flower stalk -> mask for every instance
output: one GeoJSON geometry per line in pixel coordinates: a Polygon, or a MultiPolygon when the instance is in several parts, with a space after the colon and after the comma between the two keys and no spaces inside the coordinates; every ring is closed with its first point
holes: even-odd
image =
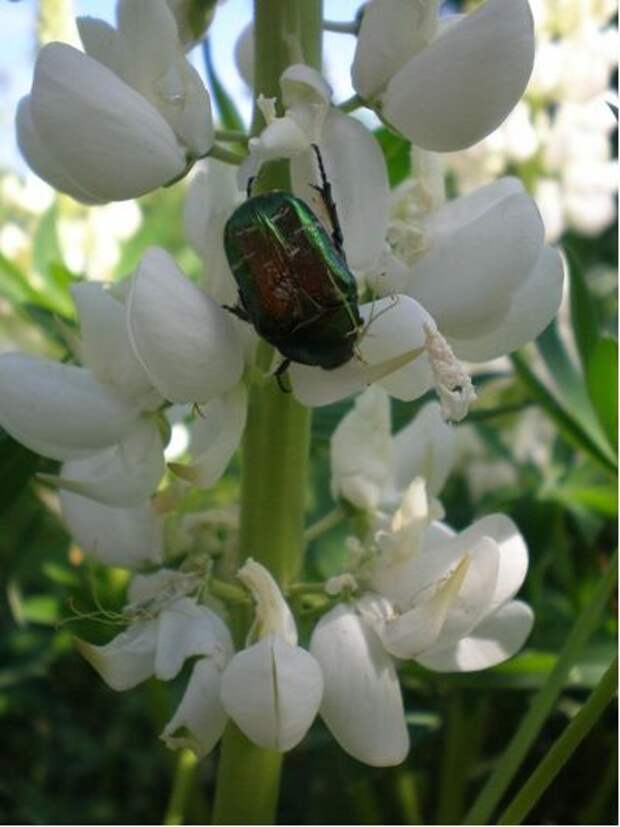
{"type": "MultiPolygon", "coordinates": [[[[300,568],[304,544],[304,512],[310,430],[310,411],[298,403],[292,394],[283,393],[275,381],[265,383],[255,382],[250,389],[248,417],[243,446],[239,564],[249,557],[265,565],[284,589],[295,578],[300,568]]],[[[282,754],[254,746],[231,722],[224,736],[218,774],[213,820],[215,824],[274,823],[282,759],[282,754]]],[[[255,94],[273,98],[279,94],[279,76],[291,62],[292,52],[300,52],[305,63],[321,68],[321,1],[314,0],[255,0],[255,94]]],[[[273,189],[290,189],[287,164],[275,164],[267,168],[256,185],[257,192],[273,189]]],[[[264,342],[259,345],[256,366],[261,374],[272,371],[273,349],[264,342]]],[[[249,618],[239,610],[237,619],[238,645],[245,635],[249,618]]],[[[262,116],[256,110],[252,132],[256,135],[262,127],[262,116]]]]}

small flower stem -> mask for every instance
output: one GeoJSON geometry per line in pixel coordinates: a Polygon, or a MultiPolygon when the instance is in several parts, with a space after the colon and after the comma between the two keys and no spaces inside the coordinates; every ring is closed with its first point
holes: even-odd
{"type": "Polygon", "coordinates": [[[180,825],[184,823],[186,806],[190,796],[194,778],[195,770],[198,760],[195,754],[189,749],[181,749],[178,754],[176,766],[171,793],[164,821],[164,825],[180,825]]]}
{"type": "Polygon", "coordinates": [[[238,166],[245,160],[245,156],[238,153],[215,144],[204,157],[210,158],[214,158],[228,164],[238,166]]]}
{"type": "Polygon", "coordinates": [[[365,102],[356,93],[352,96],[337,106],[339,110],[344,113],[349,113],[366,106],[365,102]]]}
{"type": "Polygon", "coordinates": [[[337,507],[326,514],[318,520],[306,528],[304,535],[304,539],[306,543],[310,543],[340,523],[345,517],[344,511],[339,507],[337,507]]]}
{"type": "Polygon", "coordinates": [[[234,143],[247,144],[249,139],[247,134],[245,132],[233,130],[215,130],[215,136],[216,140],[226,143],[234,143]]]}
{"type": "MultiPolygon", "coordinates": [[[[266,566],[284,590],[300,571],[304,547],[304,518],[310,433],[310,411],[299,404],[292,394],[283,392],[274,381],[252,383],[250,391],[247,423],[242,450],[241,506],[238,564],[251,557],[266,566]]],[[[271,824],[275,822],[282,760],[282,754],[254,746],[231,721],[224,735],[219,764],[213,818],[214,824],[271,824]]],[[[321,68],[322,0],[255,0],[255,96],[279,97],[279,76],[291,62],[291,52],[302,53],[306,64],[321,68]]],[[[257,192],[278,188],[290,190],[290,182],[287,163],[269,164],[256,183],[257,192]]],[[[274,350],[262,341],[257,350],[256,367],[265,374],[271,370],[274,350]]],[[[251,617],[249,612],[238,609],[236,613],[237,645],[242,645],[251,617]]],[[[255,110],[252,128],[253,135],[263,128],[262,116],[255,110]]]]}
{"type": "Polygon", "coordinates": [[[358,22],[354,20],[349,22],[341,21],[331,21],[325,20],[323,23],[323,29],[330,32],[346,34],[357,35],[359,27],[358,22]]]}
{"type": "Polygon", "coordinates": [[[247,591],[240,587],[232,583],[214,578],[209,578],[209,592],[227,603],[248,606],[251,604],[251,599],[247,591]]]}

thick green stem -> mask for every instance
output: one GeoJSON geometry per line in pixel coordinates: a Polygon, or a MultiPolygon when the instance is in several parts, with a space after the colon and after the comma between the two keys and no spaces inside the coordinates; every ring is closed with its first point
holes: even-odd
{"type": "MultiPolygon", "coordinates": [[[[283,392],[274,381],[254,383],[250,391],[248,417],[243,446],[239,563],[250,557],[265,565],[284,588],[299,574],[304,545],[303,532],[311,413],[298,403],[292,395],[283,392]]],[[[257,748],[230,722],[224,736],[218,774],[213,824],[274,824],[277,804],[282,757],[279,753],[257,748]]],[[[279,76],[289,64],[301,62],[321,68],[321,0],[255,0],[255,94],[279,97],[279,76]]],[[[272,189],[290,189],[287,164],[269,164],[257,183],[256,192],[272,189]]],[[[265,343],[260,343],[257,355],[257,369],[267,374],[272,368],[273,350],[265,343]]],[[[250,617],[239,609],[237,643],[241,645],[250,617]]],[[[252,132],[256,134],[263,126],[261,113],[255,109],[252,132]]]]}

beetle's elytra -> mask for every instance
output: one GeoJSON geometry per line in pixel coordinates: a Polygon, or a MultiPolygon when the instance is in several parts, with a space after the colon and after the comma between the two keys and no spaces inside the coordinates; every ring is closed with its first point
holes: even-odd
{"type": "MultiPolygon", "coordinates": [[[[239,306],[232,311],[253,324],[258,334],[278,349],[286,359],[283,368],[291,361],[331,370],[351,360],[362,323],[358,308],[356,283],[340,248],[340,229],[336,222],[333,240],[307,204],[290,193],[275,191],[249,198],[232,215],[225,227],[225,247],[228,260],[239,289],[239,306]]],[[[332,218],[336,216],[328,184],[325,179],[321,193],[332,218]]]]}

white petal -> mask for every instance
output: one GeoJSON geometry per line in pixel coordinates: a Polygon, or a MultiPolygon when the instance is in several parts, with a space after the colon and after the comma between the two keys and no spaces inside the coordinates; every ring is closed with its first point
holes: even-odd
{"type": "Polygon", "coordinates": [[[497,584],[500,554],[497,544],[491,539],[484,537],[474,543],[470,543],[467,537],[458,536],[453,542],[465,549],[470,561],[462,583],[457,594],[451,603],[440,634],[430,651],[434,651],[452,645],[471,631],[487,613],[492,602],[497,584]]]}
{"type": "Polygon", "coordinates": [[[420,520],[424,545],[420,553],[419,544],[412,543],[409,557],[401,561],[397,558],[394,562],[380,558],[372,569],[370,582],[374,590],[386,598],[402,613],[406,612],[421,604],[431,596],[434,589],[442,583],[446,582],[453,576],[463,557],[465,546],[457,541],[449,542],[449,538],[442,534],[441,539],[437,538],[436,542],[429,546],[428,541],[429,531],[433,526],[424,527],[426,522],[420,520]]]}
{"type": "Polygon", "coordinates": [[[127,304],[129,336],[134,350],[155,386],[165,398],[173,402],[205,402],[224,393],[238,382],[244,367],[241,346],[227,313],[182,274],[172,258],[163,249],[151,248],[145,254],[135,274],[127,304]]]}
{"type": "Polygon", "coordinates": [[[60,491],[59,496],[61,511],[69,531],[77,545],[87,554],[107,565],[132,568],[143,563],[156,563],[161,561],[163,550],[163,536],[161,520],[153,511],[148,502],[131,508],[113,508],[84,497],[65,491],[60,491]]]}
{"type": "Polygon", "coordinates": [[[511,179],[491,184],[472,194],[447,203],[432,215],[428,227],[431,247],[428,252],[415,263],[407,292],[423,305],[433,317],[444,337],[473,338],[493,329],[508,314],[514,294],[525,284],[540,255],[544,242],[544,227],[534,200],[521,187],[516,192],[511,179]]]}
{"type": "MultiPolygon", "coordinates": [[[[369,130],[357,120],[332,109],[326,119],[319,145],[344,236],[344,246],[349,264],[354,269],[371,269],[375,264],[383,248],[388,218],[389,187],[384,158],[377,141],[369,130]]],[[[314,153],[309,153],[291,162],[292,190],[310,205],[331,233],[331,227],[318,194],[310,185],[320,183],[314,153]]]]}
{"type": "Polygon", "coordinates": [[[0,357],[0,424],[16,439],[34,451],[54,459],[70,459],[89,455],[120,441],[135,425],[137,412],[134,406],[118,398],[105,386],[97,382],[88,370],[18,353],[9,353],[0,357]]]}
{"type": "Polygon", "coordinates": [[[58,487],[110,506],[125,507],[141,505],[154,493],[165,470],[163,446],[158,426],[154,420],[141,420],[128,436],[118,445],[104,451],[82,459],[71,460],[63,464],[60,476],[41,475],[58,487]]]}
{"type": "Polygon", "coordinates": [[[211,401],[203,407],[191,426],[191,448],[196,460],[190,465],[171,464],[171,469],[181,477],[203,488],[212,487],[221,477],[240,444],[245,426],[247,413],[247,392],[244,385],[239,384],[220,398],[211,401]]]}
{"type": "Polygon", "coordinates": [[[118,74],[121,62],[120,43],[117,31],[109,24],[103,20],[87,16],[82,16],[75,19],[81,41],[85,51],[89,56],[118,74]]]}
{"type": "Polygon", "coordinates": [[[461,358],[472,361],[485,361],[514,351],[536,338],[549,324],[558,311],[562,297],[564,278],[564,262],[559,252],[548,246],[543,248],[539,259],[523,286],[513,296],[508,313],[493,330],[481,335],[465,339],[451,338],[451,343],[456,354],[461,358]]]}
{"type": "Polygon", "coordinates": [[[248,145],[251,153],[262,162],[271,160],[286,159],[291,159],[309,150],[313,136],[308,135],[295,119],[288,115],[275,119],[255,138],[251,138],[248,145]]]}
{"type": "Polygon", "coordinates": [[[440,405],[436,402],[430,402],[425,405],[408,425],[397,433],[394,438],[394,448],[396,460],[396,487],[402,490],[406,488],[413,479],[420,476],[424,477],[429,495],[437,495],[448,477],[456,459],[456,434],[454,428],[446,423],[441,413],[440,405]]]}
{"type": "Polygon", "coordinates": [[[229,266],[224,247],[224,225],[241,199],[241,195],[237,187],[235,168],[211,158],[207,163],[206,171],[200,171],[194,176],[187,195],[184,211],[184,227],[186,236],[205,263],[205,285],[208,294],[220,304],[234,305],[237,299],[238,289],[229,266]]]}
{"type": "Polygon", "coordinates": [[[45,140],[40,137],[32,121],[31,108],[31,95],[22,98],[17,106],[16,123],[17,142],[21,152],[30,167],[37,175],[56,189],[69,195],[85,204],[97,204],[104,203],[104,199],[99,198],[96,194],[86,189],[82,182],[78,182],[65,166],[53,156],[45,140]]]}
{"type": "Polygon", "coordinates": [[[254,27],[251,21],[241,31],[236,42],[234,50],[234,55],[237,68],[242,78],[248,86],[253,87],[254,71],[254,27]]]}
{"type": "Polygon", "coordinates": [[[304,64],[295,64],[288,67],[282,74],[280,78],[280,85],[282,92],[282,101],[285,107],[286,115],[295,121],[311,142],[315,143],[319,141],[323,127],[329,108],[331,97],[331,90],[329,86],[317,70],[304,64]]]}
{"type": "Polygon", "coordinates": [[[364,98],[370,100],[380,92],[395,73],[407,63],[409,59],[428,44],[437,26],[437,0],[413,3],[409,0],[373,0],[365,5],[351,72],[354,89],[364,98]]]}
{"type": "Polygon", "coordinates": [[[314,658],[305,650],[287,643],[275,635],[271,635],[233,657],[222,678],[221,697],[225,709],[249,739],[261,747],[283,752],[293,748],[302,740],[317,714],[321,700],[323,685],[320,667],[314,658]]]}
{"type": "Polygon", "coordinates": [[[410,60],[389,82],[383,100],[383,116],[418,146],[435,151],[454,151],[467,147],[480,140],[499,126],[523,94],[533,68],[534,50],[533,20],[527,0],[488,0],[478,10],[451,25],[427,47],[410,60]]]}
{"type": "Polygon", "coordinates": [[[359,603],[362,616],[376,632],[386,650],[395,657],[403,659],[410,659],[432,648],[439,636],[446,621],[448,611],[463,578],[458,568],[452,576],[440,587],[432,598],[402,614],[389,616],[376,611],[374,603],[380,606],[386,602],[380,598],[377,600],[368,595],[359,603]]]}
{"type": "Polygon", "coordinates": [[[297,364],[291,365],[290,374],[294,394],[301,403],[311,406],[321,406],[340,400],[377,380],[390,395],[400,399],[411,400],[423,394],[432,384],[432,377],[425,353],[414,356],[415,352],[424,346],[425,338],[424,325],[433,321],[424,309],[409,297],[400,295],[360,306],[360,313],[364,321],[370,323],[358,341],[361,360],[356,357],[344,366],[329,371],[297,364]],[[382,366],[403,355],[408,359],[409,363],[387,375],[381,370],[382,366]]]}
{"type": "Polygon", "coordinates": [[[148,400],[154,408],[163,401],[153,388],[146,372],[135,356],[131,347],[127,330],[125,309],[122,303],[116,300],[101,284],[94,282],[83,282],[72,286],[71,290],[80,321],[82,353],[83,359],[99,381],[112,385],[122,396],[140,403],[148,400]]]}
{"type": "Polygon", "coordinates": [[[104,646],[94,646],[80,639],[76,639],[77,648],[110,687],[117,691],[129,690],[153,675],[158,624],[157,620],[135,621],[124,631],[104,646]]]}
{"type": "Polygon", "coordinates": [[[198,757],[204,757],[211,751],[223,734],[228,717],[220,701],[221,672],[208,657],[197,661],[182,699],[173,716],[164,729],[161,738],[170,749],[191,748],[198,757]]]}
{"type": "Polygon", "coordinates": [[[320,73],[312,67],[301,63],[289,66],[282,74],[279,81],[282,93],[282,102],[286,110],[302,104],[328,107],[331,97],[331,89],[320,73]]]}
{"type": "Polygon", "coordinates": [[[37,134],[52,158],[94,199],[101,201],[122,200],[135,197],[158,187],[179,175],[185,167],[185,158],[169,125],[146,100],[103,65],[66,44],[50,43],[42,49],[37,60],[30,102],[32,121],[37,134]]]}
{"type": "Polygon", "coordinates": [[[378,507],[386,490],[392,481],[394,469],[394,450],[391,434],[390,402],[387,394],[381,387],[371,387],[356,399],[355,406],[341,421],[332,435],[330,442],[331,484],[332,495],[336,499],[342,497],[360,509],[373,510],[378,507]]]}
{"type": "Polygon", "coordinates": [[[528,550],[523,537],[515,523],[506,515],[497,513],[488,515],[477,521],[459,535],[462,542],[475,542],[482,536],[488,537],[495,541],[499,549],[499,564],[497,581],[489,610],[489,614],[515,596],[524,582],[528,567],[528,550]]]}
{"type": "Polygon", "coordinates": [[[391,766],[399,764],[405,759],[409,749],[409,738],[405,720],[401,690],[393,661],[385,651],[377,636],[359,617],[352,606],[340,604],[321,618],[312,635],[310,650],[319,663],[323,674],[324,688],[320,714],[338,742],[350,755],[372,766],[391,766]]]}
{"type": "Polygon", "coordinates": [[[297,642],[297,631],[294,617],[276,581],[266,567],[249,557],[236,575],[250,591],[255,602],[255,621],[251,633],[259,637],[275,634],[288,644],[295,646],[297,642]]]}
{"type": "Polygon", "coordinates": [[[161,612],[159,619],[159,626],[154,673],[161,680],[170,680],[176,676],[187,658],[198,655],[211,657],[222,670],[233,653],[232,639],[226,626],[216,613],[207,607],[198,604],[192,599],[185,597],[176,601],[161,612]]]}
{"type": "Polygon", "coordinates": [[[494,666],[513,656],[524,644],[531,631],[534,619],[533,613],[528,605],[519,601],[512,601],[504,606],[477,626],[472,633],[458,642],[453,648],[437,651],[417,657],[417,661],[427,668],[439,672],[459,672],[476,671],[494,666]]]}
{"type": "Polygon", "coordinates": [[[190,155],[194,157],[204,156],[214,144],[214,133],[210,97],[198,72],[184,57],[178,59],[177,64],[172,71],[177,71],[182,91],[177,94],[175,84],[171,84],[170,92],[164,93],[164,104],[160,100],[158,109],[165,117],[179,139],[187,148],[190,155]],[[176,94],[182,95],[181,106],[176,94]]]}

